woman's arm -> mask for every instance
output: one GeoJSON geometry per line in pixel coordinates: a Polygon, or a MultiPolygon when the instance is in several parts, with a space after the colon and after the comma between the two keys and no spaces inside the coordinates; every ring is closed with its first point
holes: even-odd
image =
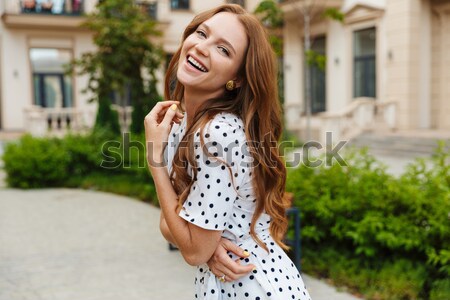
{"type": "MultiPolygon", "coordinates": [[[[231,252],[242,258],[247,258],[250,254],[227,239],[221,238],[214,252],[214,253],[208,261],[207,264],[210,269],[217,277],[221,277],[222,275],[226,275],[225,280],[228,281],[234,281],[246,275],[250,272],[255,269],[255,266],[251,264],[247,265],[240,265],[240,258],[235,261],[230,258],[227,252],[231,252]]],[[[160,221],[160,230],[167,241],[176,246],[176,243],[169,229],[162,213],[161,212],[160,221]]]]}
{"type": "Polygon", "coordinates": [[[168,227],[163,214],[161,210],[160,219],[160,230],[164,238],[170,243],[176,246],[176,243],[168,227]]]}
{"type": "Polygon", "coordinates": [[[152,175],[156,188],[163,216],[163,227],[165,222],[170,235],[169,238],[173,238],[173,242],[180,250],[186,262],[192,265],[199,265],[207,262],[211,257],[216,249],[221,237],[221,231],[206,230],[190,223],[179,217],[177,211],[178,203],[177,196],[170,181],[169,175],[166,167],[150,167],[152,175]]]}
{"type": "Polygon", "coordinates": [[[163,163],[163,152],[172,124],[173,120],[176,116],[176,101],[164,101],[158,103],[146,117],[145,121],[147,152],[147,158],[149,166],[155,186],[164,220],[170,233],[175,243],[181,252],[185,260],[191,265],[199,265],[207,262],[213,254],[220,240],[221,235],[221,231],[207,230],[199,227],[188,222],[179,216],[177,211],[178,203],[177,195],[173,188],[168,172],[167,167],[163,163]]]}

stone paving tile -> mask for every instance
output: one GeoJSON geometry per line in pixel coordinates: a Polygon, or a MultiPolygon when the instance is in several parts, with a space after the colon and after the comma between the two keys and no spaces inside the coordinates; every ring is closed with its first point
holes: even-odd
{"type": "MultiPolygon", "coordinates": [[[[178,251],[169,251],[167,243],[159,233],[159,209],[126,197],[101,192],[65,189],[28,190],[0,189],[0,300],[152,300],[193,299],[193,288],[194,268],[186,265],[178,251]]],[[[357,300],[354,296],[337,292],[334,288],[306,275],[305,280],[313,300],[357,300]]]]}

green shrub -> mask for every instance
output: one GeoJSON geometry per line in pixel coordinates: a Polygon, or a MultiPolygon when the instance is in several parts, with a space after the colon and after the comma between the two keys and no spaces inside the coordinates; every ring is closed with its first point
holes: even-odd
{"type": "Polygon", "coordinates": [[[448,278],[444,279],[438,280],[434,282],[430,293],[430,300],[446,300],[450,299],[450,278],[448,278]]]}
{"type": "Polygon", "coordinates": [[[284,128],[282,132],[281,139],[279,146],[280,156],[286,156],[290,154],[288,153],[298,148],[302,147],[303,144],[294,133],[284,128]]]}
{"type": "Polygon", "coordinates": [[[75,187],[79,188],[99,190],[136,198],[155,205],[158,206],[155,186],[147,181],[136,180],[135,177],[129,174],[117,174],[105,176],[105,173],[93,173],[86,176],[74,178],[68,181],[66,185],[69,187],[75,187]]]}
{"type": "Polygon", "coordinates": [[[400,258],[394,261],[388,261],[384,262],[381,268],[371,277],[371,285],[367,287],[369,298],[376,299],[396,300],[409,299],[413,300],[422,299],[421,294],[425,286],[427,276],[426,267],[422,264],[413,262],[407,259],[400,258]]]}
{"type": "Polygon", "coordinates": [[[144,136],[118,137],[107,130],[96,130],[90,135],[66,135],[63,139],[51,138],[37,138],[27,135],[21,138],[18,142],[7,145],[3,158],[7,175],[8,186],[22,188],[38,188],[58,186],[79,187],[98,189],[136,197],[157,204],[156,196],[152,179],[148,170],[145,157],[144,136]]]}
{"type": "Polygon", "coordinates": [[[53,187],[62,185],[68,177],[67,169],[70,162],[70,157],[67,152],[63,150],[62,141],[56,139],[34,138],[29,135],[24,135],[18,143],[10,143],[6,145],[5,151],[3,156],[4,164],[4,168],[7,174],[6,182],[9,186],[23,188],[53,187]]]}
{"type": "MultiPolygon", "coordinates": [[[[428,299],[433,282],[450,277],[450,218],[450,180],[449,165],[450,155],[441,144],[431,162],[418,161],[411,165],[399,179],[388,174],[383,166],[365,152],[351,153],[346,158],[348,166],[341,166],[337,164],[315,168],[304,166],[291,170],[288,174],[287,190],[295,194],[294,205],[300,207],[302,220],[302,243],[304,250],[304,270],[330,277],[337,282],[364,291],[369,299],[428,299]],[[348,266],[342,259],[357,260],[348,266]]],[[[445,284],[439,284],[438,289],[446,288],[445,284]]]]}
{"type": "Polygon", "coordinates": [[[66,152],[69,157],[69,163],[66,170],[72,176],[83,176],[93,172],[100,168],[99,163],[101,160],[101,154],[93,136],[73,135],[66,135],[62,141],[62,149],[66,152]]]}

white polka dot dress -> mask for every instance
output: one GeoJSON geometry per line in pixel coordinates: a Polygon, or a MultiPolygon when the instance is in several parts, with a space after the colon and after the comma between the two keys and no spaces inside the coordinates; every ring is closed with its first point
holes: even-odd
{"type": "MultiPolygon", "coordinates": [[[[248,150],[243,123],[236,115],[228,113],[219,113],[206,126],[202,133],[204,143],[209,155],[203,152],[200,142],[200,131],[196,132],[194,137],[195,155],[197,162],[197,177],[179,215],[185,220],[205,229],[223,231],[222,236],[228,239],[249,252],[250,256],[242,260],[242,264],[254,264],[257,269],[245,276],[233,282],[222,282],[211,272],[206,264],[197,267],[195,282],[195,299],[217,300],[222,299],[245,299],[258,300],[267,299],[286,300],[290,299],[303,300],[311,300],[299,272],[286,254],[274,241],[269,233],[270,217],[263,213],[258,220],[255,229],[260,239],[267,245],[269,252],[260,247],[250,236],[250,224],[256,204],[252,183],[252,158],[248,150]]],[[[175,124],[171,131],[166,149],[165,156],[169,171],[171,170],[173,157],[180,142],[186,131],[186,116],[180,125],[175,124]]],[[[192,171],[188,166],[188,173],[192,171]]]]}

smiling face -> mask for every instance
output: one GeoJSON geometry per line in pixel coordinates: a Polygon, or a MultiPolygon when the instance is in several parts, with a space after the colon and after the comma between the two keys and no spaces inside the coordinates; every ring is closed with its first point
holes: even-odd
{"type": "Polygon", "coordinates": [[[185,91],[193,91],[204,93],[210,97],[218,97],[224,93],[226,81],[235,80],[239,86],[238,72],[243,62],[248,44],[247,35],[243,26],[235,14],[227,12],[220,12],[198,26],[196,30],[190,35],[186,39],[183,43],[178,64],[177,77],[179,81],[185,87],[185,91]]]}

